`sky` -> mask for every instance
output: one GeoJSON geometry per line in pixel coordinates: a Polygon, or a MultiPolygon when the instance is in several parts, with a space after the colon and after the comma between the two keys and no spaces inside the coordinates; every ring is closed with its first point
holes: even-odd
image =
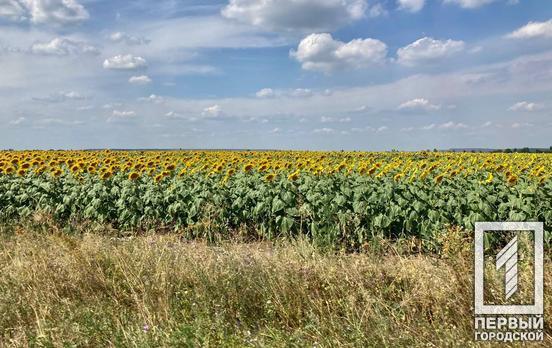
{"type": "Polygon", "coordinates": [[[465,148],[550,147],[552,143],[552,0],[133,0],[0,0],[0,149],[177,148],[214,149],[406,150],[465,148]]]}

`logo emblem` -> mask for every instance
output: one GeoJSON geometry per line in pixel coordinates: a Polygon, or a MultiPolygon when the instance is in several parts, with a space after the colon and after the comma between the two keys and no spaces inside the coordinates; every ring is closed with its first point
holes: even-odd
{"type": "MultiPolygon", "coordinates": [[[[478,222],[475,226],[475,277],[474,308],[475,339],[485,341],[500,341],[504,342],[523,341],[542,341],[544,324],[543,279],[543,222],[478,222]],[[486,304],[485,298],[485,270],[492,271],[485,267],[485,246],[486,234],[505,234],[509,237],[514,234],[506,245],[496,255],[492,255],[496,271],[503,272],[504,292],[498,296],[504,299],[503,304],[486,304]],[[532,284],[520,283],[521,279],[526,282],[526,278],[518,276],[518,263],[520,255],[532,261],[533,269],[532,284]],[[533,299],[527,298],[522,304],[515,301],[524,301],[513,296],[519,291],[518,286],[527,289],[533,289],[533,299]],[[522,234],[527,235],[527,231],[531,233],[533,242],[526,242],[526,238],[518,238],[522,234]]],[[[521,267],[523,272],[527,272],[527,267],[521,267]]]]}
{"type": "MultiPolygon", "coordinates": [[[[543,223],[539,222],[479,222],[475,224],[475,314],[520,314],[543,315],[543,223]],[[533,304],[527,305],[485,305],[484,300],[484,232],[502,233],[506,231],[532,231],[534,234],[534,295],[533,304]]],[[[518,286],[518,271],[517,267],[518,259],[518,240],[516,235],[496,256],[496,268],[505,267],[505,299],[508,299],[516,293],[518,286]]]]}
{"type": "Polygon", "coordinates": [[[498,270],[503,267],[505,268],[505,296],[506,300],[516,293],[517,289],[518,281],[518,272],[517,267],[518,257],[518,253],[517,236],[515,236],[499,253],[496,258],[496,269],[498,270]]]}

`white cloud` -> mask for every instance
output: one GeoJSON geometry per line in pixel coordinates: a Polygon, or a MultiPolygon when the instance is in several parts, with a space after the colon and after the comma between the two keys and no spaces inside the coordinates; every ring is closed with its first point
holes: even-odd
{"type": "Polygon", "coordinates": [[[358,127],[354,127],[349,130],[353,133],[362,133],[367,132],[376,133],[380,133],[385,131],[389,129],[387,126],[381,126],[377,128],[371,127],[372,126],[368,126],[360,128],[358,127]]]}
{"type": "Polygon", "coordinates": [[[406,10],[414,13],[419,11],[423,8],[425,4],[425,0],[398,0],[399,8],[399,9],[404,10],[406,10]]]}
{"type": "Polygon", "coordinates": [[[529,112],[536,111],[542,109],[542,105],[540,104],[524,101],[513,104],[508,110],[513,111],[525,111],[529,112]]]}
{"type": "Polygon", "coordinates": [[[543,38],[552,38],[552,19],[544,22],[530,22],[526,25],[522,27],[507,35],[508,38],[519,39],[527,39],[540,37],[543,38]]]}
{"type": "Polygon", "coordinates": [[[112,115],[113,117],[122,118],[131,118],[136,116],[136,112],[135,111],[127,110],[114,110],[112,111],[112,115]]]}
{"type": "Polygon", "coordinates": [[[124,32],[114,32],[109,37],[112,42],[124,43],[128,45],[141,45],[148,44],[149,40],[145,38],[131,35],[124,32]]]}
{"type": "Polygon", "coordinates": [[[84,124],[84,122],[76,120],[74,120],[70,121],[57,118],[44,118],[46,119],[41,119],[36,121],[35,124],[36,126],[41,128],[44,126],[49,126],[53,125],[58,126],[69,126],[80,125],[84,124]]]}
{"type": "Polygon", "coordinates": [[[332,134],[336,132],[335,129],[326,127],[323,128],[315,129],[314,128],[313,133],[318,134],[332,134]]]}
{"type": "Polygon", "coordinates": [[[456,123],[452,121],[449,121],[449,122],[439,125],[439,128],[442,129],[463,129],[468,128],[468,126],[462,123],[456,123]]]}
{"type": "Polygon", "coordinates": [[[61,91],[63,92],[53,93],[46,97],[33,97],[32,99],[36,101],[52,103],[57,103],[64,102],[70,100],[82,100],[86,99],[84,96],[74,91],[68,91],[70,92],[61,91]]]}
{"type": "Polygon", "coordinates": [[[525,128],[532,127],[533,125],[533,124],[525,122],[521,123],[516,122],[511,125],[511,128],[517,129],[520,128],[525,128]]]}
{"type": "Polygon", "coordinates": [[[236,20],[240,22],[276,31],[327,31],[363,18],[368,7],[365,0],[230,0],[229,4],[223,8],[221,12],[224,17],[236,20]]]}
{"type": "Polygon", "coordinates": [[[8,19],[14,21],[23,21],[28,19],[28,9],[26,5],[17,0],[5,0],[0,3],[0,17],[8,19]]]}
{"type": "Polygon", "coordinates": [[[103,66],[105,69],[120,70],[134,70],[147,67],[147,63],[145,59],[138,56],[134,56],[130,54],[125,55],[119,55],[109,58],[104,61],[103,66]]]}
{"type": "Polygon", "coordinates": [[[139,85],[146,85],[152,82],[151,78],[149,76],[145,75],[141,75],[139,76],[133,76],[129,78],[129,82],[130,84],[139,85]]]}
{"type": "Polygon", "coordinates": [[[19,117],[19,118],[9,121],[9,124],[12,125],[19,125],[26,122],[26,118],[24,117],[19,117]]]}
{"type": "Polygon", "coordinates": [[[77,41],[65,38],[55,38],[50,41],[44,42],[38,42],[34,43],[31,47],[31,52],[37,54],[50,55],[65,56],[69,55],[90,54],[99,54],[99,49],[94,46],[81,41],[77,41]]]}
{"type": "Polygon", "coordinates": [[[275,91],[271,88],[263,88],[256,93],[256,96],[259,98],[271,98],[275,96],[275,91]]]}
{"type": "Polygon", "coordinates": [[[337,118],[324,116],[322,118],[321,116],[320,122],[325,123],[337,123],[335,122],[344,123],[348,123],[352,121],[350,117],[337,118]]]}
{"type": "Polygon", "coordinates": [[[363,68],[371,65],[384,63],[387,53],[387,46],[381,41],[374,39],[355,39],[347,43],[336,40],[328,33],[312,34],[306,37],[300,42],[296,51],[292,50],[289,54],[302,64],[302,68],[306,70],[321,71],[328,73],[334,70],[347,68],[354,69],[363,68]]]}
{"type": "Polygon", "coordinates": [[[85,105],[83,106],[77,107],[77,111],[87,111],[92,110],[96,107],[92,105],[85,105]]]}
{"type": "Polygon", "coordinates": [[[222,108],[217,104],[204,108],[204,109],[202,113],[202,116],[211,117],[219,117],[222,113],[222,108]]]}
{"type": "Polygon", "coordinates": [[[313,94],[312,90],[308,89],[300,88],[294,89],[296,90],[291,91],[290,96],[300,98],[304,98],[311,97],[313,94]]]}
{"type": "MultiPolygon", "coordinates": [[[[460,122],[457,123],[452,121],[449,121],[449,122],[438,124],[433,123],[419,128],[417,129],[424,131],[435,130],[458,130],[470,128],[465,124],[460,122]]],[[[416,130],[416,128],[412,127],[408,127],[400,129],[403,132],[410,132],[416,130]]]]}
{"type": "Polygon", "coordinates": [[[285,97],[292,98],[307,98],[315,96],[332,96],[333,91],[327,89],[320,91],[314,91],[310,89],[306,88],[287,89],[285,90],[276,89],[268,88],[264,88],[256,92],[256,97],[262,99],[281,98],[285,97]]]}
{"type": "Polygon", "coordinates": [[[388,13],[384,6],[382,4],[378,3],[369,8],[368,12],[368,16],[371,18],[373,18],[387,15],[388,13]]]}
{"type": "Polygon", "coordinates": [[[439,110],[441,107],[441,105],[432,104],[429,100],[422,98],[417,98],[410,100],[403,103],[399,105],[398,109],[401,110],[422,110],[426,111],[439,110]]]}
{"type": "Polygon", "coordinates": [[[160,104],[165,102],[165,100],[163,97],[153,94],[149,95],[151,96],[146,97],[138,98],[139,101],[152,103],[156,104],[160,104]]]}
{"type": "Polygon", "coordinates": [[[477,8],[490,3],[494,2],[496,0],[444,0],[445,3],[451,3],[456,4],[463,8],[470,9],[472,9],[477,8]]]}
{"type": "Polygon", "coordinates": [[[424,37],[404,47],[398,49],[397,52],[398,62],[403,65],[412,66],[421,63],[452,56],[454,54],[464,50],[466,44],[462,41],[448,40],[444,41],[438,40],[428,37],[424,37]]]}
{"type": "Polygon", "coordinates": [[[0,4],[0,16],[13,21],[26,22],[28,21],[37,24],[64,24],[81,22],[90,18],[88,11],[78,2],[74,0],[3,0],[0,4]]]}

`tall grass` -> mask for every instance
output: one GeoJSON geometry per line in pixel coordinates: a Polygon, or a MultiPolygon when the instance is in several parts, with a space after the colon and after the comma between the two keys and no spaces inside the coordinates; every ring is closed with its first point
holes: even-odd
{"type": "MultiPolygon", "coordinates": [[[[0,347],[44,346],[49,347],[76,346],[82,347],[211,346],[318,346],[324,347],[355,346],[361,347],[466,346],[474,345],[472,328],[473,256],[468,242],[457,239],[458,233],[451,233],[440,256],[406,253],[395,245],[384,245],[380,248],[352,254],[321,251],[304,241],[267,243],[227,243],[214,246],[199,242],[186,242],[177,235],[146,235],[121,239],[95,233],[72,235],[58,231],[18,226],[0,230],[0,347]]],[[[552,273],[548,256],[545,271],[545,297],[550,298],[552,273]]],[[[547,326],[543,346],[550,342],[552,333],[547,326]]],[[[552,318],[550,302],[546,302],[546,318],[552,318]]]]}

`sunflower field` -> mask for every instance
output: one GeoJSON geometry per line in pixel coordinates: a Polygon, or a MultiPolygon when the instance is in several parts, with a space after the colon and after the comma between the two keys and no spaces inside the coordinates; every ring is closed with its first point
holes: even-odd
{"type": "Polygon", "coordinates": [[[261,239],[303,235],[319,243],[358,247],[377,235],[388,238],[416,237],[431,245],[447,225],[471,229],[475,221],[542,221],[545,225],[546,244],[550,244],[552,228],[552,154],[460,153],[430,152],[381,152],[217,151],[106,151],[0,151],[0,220],[4,222],[19,221],[39,212],[50,215],[58,222],[89,221],[109,224],[122,231],[136,229],[159,228],[183,231],[190,237],[217,239],[229,238],[236,233],[248,238],[261,239]]]}

